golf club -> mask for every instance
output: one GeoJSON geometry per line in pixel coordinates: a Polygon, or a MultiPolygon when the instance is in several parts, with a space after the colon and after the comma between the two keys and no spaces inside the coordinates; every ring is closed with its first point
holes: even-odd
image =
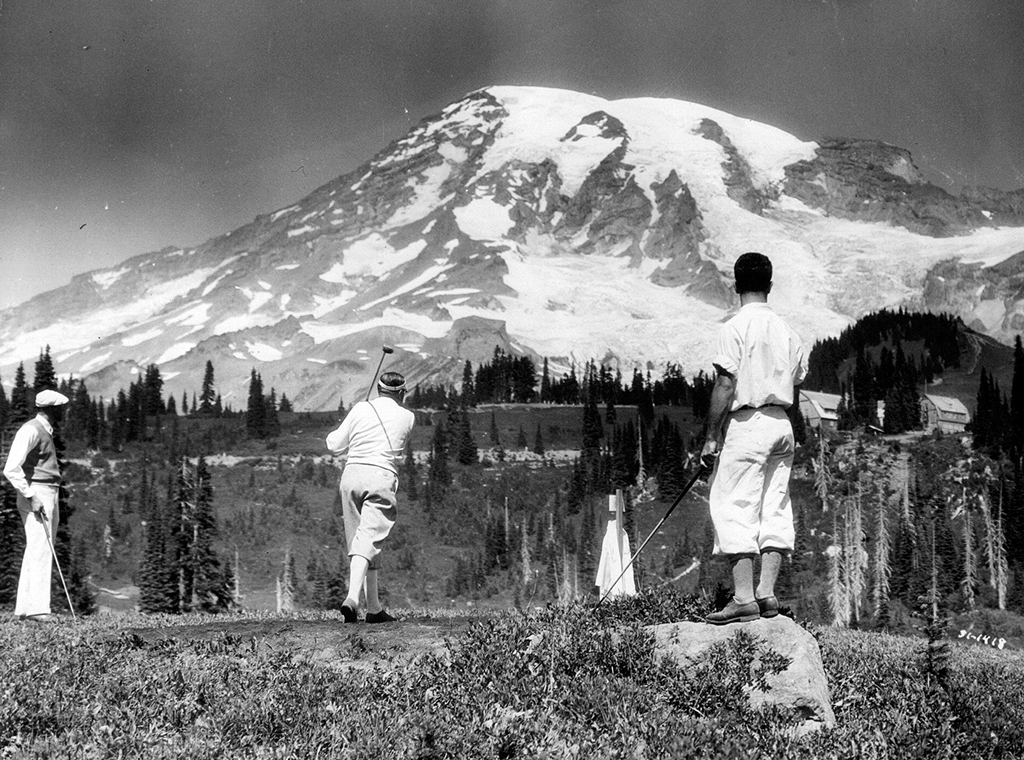
{"type": "Polygon", "coordinates": [[[599,600],[596,607],[601,605],[629,569],[648,543],[654,536],[681,502],[684,497],[691,489],[708,468],[705,463],[701,460],[695,473],[674,501],[666,513],[636,551],[622,571],[599,600]]]}
{"type": "Polygon", "coordinates": [[[382,366],[385,356],[389,354],[393,353],[394,349],[387,345],[383,345],[381,358],[370,385],[367,391],[366,401],[369,401],[371,393],[377,382],[377,378],[382,366]]]}
{"type": "Polygon", "coordinates": [[[75,613],[71,599],[55,550],[47,523],[47,518],[43,517],[36,513],[42,524],[47,541],[62,584],[73,620],[77,622],[77,617],[75,613]]]}

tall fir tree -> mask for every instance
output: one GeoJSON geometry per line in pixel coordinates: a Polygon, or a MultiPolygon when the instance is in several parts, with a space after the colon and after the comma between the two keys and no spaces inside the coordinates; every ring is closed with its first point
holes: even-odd
{"type": "Polygon", "coordinates": [[[190,563],[192,570],[192,607],[209,612],[223,610],[229,606],[232,596],[230,588],[226,586],[224,569],[214,547],[219,532],[213,504],[213,491],[210,474],[204,457],[199,457],[195,470],[192,493],[193,502],[192,515],[192,537],[190,549],[190,563]]]}
{"type": "Polygon", "coordinates": [[[50,347],[48,344],[45,349],[40,355],[35,365],[35,369],[33,385],[33,390],[37,393],[43,390],[50,389],[56,390],[58,386],[55,369],[50,354],[50,347]]]}
{"type": "Polygon", "coordinates": [[[139,589],[139,610],[146,613],[158,613],[171,611],[165,595],[167,571],[166,567],[164,526],[161,511],[157,508],[144,520],[145,542],[138,583],[139,589]]]}
{"type": "Polygon", "coordinates": [[[1024,465],[1024,409],[1024,348],[1020,334],[1015,337],[1013,372],[1011,386],[1009,430],[1010,444],[1010,455],[1012,460],[1019,469],[1024,465]]]}
{"type": "MultiPolygon", "coordinates": [[[[205,367],[199,400],[199,411],[204,414],[208,415],[212,415],[214,411],[214,404],[216,396],[216,391],[214,373],[214,367],[211,360],[207,360],[205,367]]],[[[196,411],[195,399],[193,399],[193,411],[196,411]]]]}
{"type": "Polygon", "coordinates": [[[267,438],[267,405],[264,399],[262,381],[260,376],[253,367],[251,372],[246,413],[246,430],[250,437],[257,438],[267,438]]]}

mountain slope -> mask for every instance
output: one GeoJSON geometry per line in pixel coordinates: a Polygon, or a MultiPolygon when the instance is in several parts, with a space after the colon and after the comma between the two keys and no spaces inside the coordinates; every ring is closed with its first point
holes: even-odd
{"type": "Polygon", "coordinates": [[[212,360],[225,402],[243,406],[250,369],[257,366],[266,387],[287,393],[299,408],[326,409],[362,396],[385,341],[398,349],[388,366],[406,372],[412,382],[460,376],[463,362],[490,358],[494,346],[551,358],[556,368],[595,358],[657,370],[672,360],[691,373],[707,366],[714,326],[735,307],[730,265],[745,249],[765,251],[777,266],[772,302],[808,341],[834,334],[865,312],[898,305],[955,311],[977,329],[1006,342],[1024,321],[1024,300],[1012,254],[1024,251],[1024,215],[1017,194],[976,190],[957,198],[924,182],[905,151],[870,141],[804,142],[778,129],[699,105],[651,97],[614,101],[566,91],[524,87],[494,87],[472,93],[419,125],[354,172],[328,183],[301,200],[191,250],[169,249],[132,258],[117,267],[90,273],[0,315],[0,373],[9,382],[18,361],[31,361],[49,344],[61,372],[84,376],[91,391],[108,397],[148,363],[159,363],[169,393],[198,389],[206,359],[212,360]]]}

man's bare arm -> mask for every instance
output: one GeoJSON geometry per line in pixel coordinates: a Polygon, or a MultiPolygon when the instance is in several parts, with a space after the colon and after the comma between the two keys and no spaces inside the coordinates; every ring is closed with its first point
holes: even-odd
{"type": "Polygon", "coordinates": [[[702,460],[708,467],[718,453],[724,432],[724,426],[735,391],[735,380],[733,376],[723,370],[719,369],[712,391],[708,417],[708,427],[706,440],[702,454],[702,460]]]}

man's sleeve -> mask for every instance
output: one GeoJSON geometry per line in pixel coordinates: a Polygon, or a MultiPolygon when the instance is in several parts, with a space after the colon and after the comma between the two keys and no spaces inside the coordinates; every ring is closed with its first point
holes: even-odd
{"type": "Polygon", "coordinates": [[[348,450],[350,443],[350,436],[353,422],[358,404],[351,409],[337,429],[333,431],[327,436],[326,441],[327,448],[332,454],[339,455],[344,454],[348,450]]]}
{"type": "Polygon", "coordinates": [[[16,434],[11,446],[4,469],[4,475],[14,488],[27,498],[32,499],[33,492],[24,472],[23,467],[25,460],[32,448],[38,444],[38,433],[32,425],[23,425],[16,434]]]}
{"type": "Polygon", "coordinates": [[[739,333],[729,324],[720,327],[717,337],[713,364],[717,370],[733,377],[738,375],[742,349],[739,333]]]}
{"type": "Polygon", "coordinates": [[[802,344],[798,338],[795,338],[795,360],[796,368],[794,374],[794,385],[799,386],[805,378],[807,373],[807,363],[802,344]]]}

